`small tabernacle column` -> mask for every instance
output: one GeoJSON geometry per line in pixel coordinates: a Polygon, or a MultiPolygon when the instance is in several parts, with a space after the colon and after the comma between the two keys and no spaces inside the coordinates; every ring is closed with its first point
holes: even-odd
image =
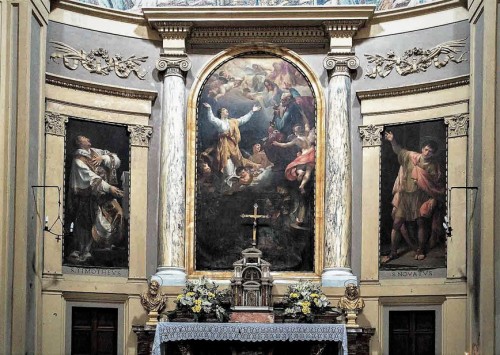
{"type": "Polygon", "coordinates": [[[334,53],[330,52],[324,60],[324,66],[329,72],[328,101],[328,112],[326,122],[326,141],[325,230],[324,268],[322,278],[322,286],[344,287],[346,283],[351,282],[357,283],[357,278],[352,274],[350,266],[351,238],[352,183],[351,160],[350,123],[351,87],[350,72],[356,69],[359,65],[359,59],[352,53],[334,53]]]}
{"type": "Polygon", "coordinates": [[[157,28],[163,38],[164,51],[157,63],[157,69],[164,72],[163,85],[160,162],[159,226],[158,231],[158,262],[157,273],[151,278],[163,285],[184,285],[186,280],[185,265],[185,179],[186,113],[185,80],[184,75],[191,67],[191,63],[184,51],[184,41],[190,28],[190,24],[171,24],[165,23],[157,28]]]}

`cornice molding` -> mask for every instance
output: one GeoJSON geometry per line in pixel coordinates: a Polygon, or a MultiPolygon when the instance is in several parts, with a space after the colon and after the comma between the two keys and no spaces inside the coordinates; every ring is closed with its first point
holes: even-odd
{"type": "Polygon", "coordinates": [[[382,143],[382,138],[381,134],[384,129],[384,125],[370,125],[366,126],[359,126],[358,128],[360,136],[362,140],[362,147],[371,147],[380,146],[382,143]]]}
{"type": "Polygon", "coordinates": [[[201,48],[212,49],[241,43],[243,38],[246,42],[258,43],[263,42],[287,45],[309,45],[315,48],[328,48],[328,42],[331,37],[351,37],[373,14],[375,5],[358,5],[337,7],[325,6],[289,6],[283,7],[261,6],[236,7],[224,6],[210,7],[208,12],[207,7],[177,7],[143,8],[143,13],[152,28],[156,28],[164,39],[168,36],[179,36],[179,39],[186,39],[186,48],[201,48]],[[181,33],[184,37],[180,38],[181,33]]]}
{"type": "Polygon", "coordinates": [[[157,92],[138,89],[134,89],[102,84],[55,75],[56,74],[46,73],[46,84],[54,85],[71,89],[78,90],[100,94],[122,97],[149,101],[154,102],[157,96],[157,92]]]}
{"type": "Polygon", "coordinates": [[[462,76],[443,80],[407,86],[373,90],[359,91],[356,94],[360,101],[371,99],[376,99],[388,97],[402,96],[435,91],[447,89],[456,87],[469,85],[470,81],[469,75],[462,76]]]}
{"type": "Polygon", "coordinates": [[[444,122],[448,127],[448,138],[452,138],[463,137],[468,135],[469,118],[469,113],[464,113],[456,115],[445,117],[444,122]]]}
{"type": "Polygon", "coordinates": [[[127,128],[128,132],[130,132],[130,142],[131,146],[145,147],[149,147],[149,142],[152,135],[153,129],[151,126],[135,125],[129,125],[127,128]]]}
{"type": "Polygon", "coordinates": [[[65,125],[68,121],[68,117],[65,115],[49,111],[45,111],[45,133],[47,134],[64,137],[66,132],[65,125]]]}

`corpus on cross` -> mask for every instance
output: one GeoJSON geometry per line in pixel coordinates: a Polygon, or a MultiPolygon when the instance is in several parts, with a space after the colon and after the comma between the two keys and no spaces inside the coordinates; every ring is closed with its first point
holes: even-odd
{"type": "Polygon", "coordinates": [[[255,247],[257,246],[257,223],[258,219],[267,219],[270,217],[267,215],[260,215],[257,213],[258,209],[258,206],[256,202],[253,206],[254,210],[253,214],[241,214],[240,218],[253,218],[253,227],[252,242],[252,246],[255,247]]]}

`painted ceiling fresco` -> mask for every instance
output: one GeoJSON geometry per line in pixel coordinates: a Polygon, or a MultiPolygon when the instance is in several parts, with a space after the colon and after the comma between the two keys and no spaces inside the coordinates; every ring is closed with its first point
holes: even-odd
{"type": "Polygon", "coordinates": [[[350,5],[377,5],[377,11],[387,10],[417,6],[435,1],[436,0],[78,0],[79,2],[113,9],[137,12],[143,7],[190,6],[321,6],[325,5],[329,6],[350,5]]]}

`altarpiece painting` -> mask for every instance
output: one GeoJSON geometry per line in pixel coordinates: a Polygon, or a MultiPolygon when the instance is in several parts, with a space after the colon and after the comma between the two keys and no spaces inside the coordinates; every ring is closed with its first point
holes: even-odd
{"type": "Polygon", "coordinates": [[[443,120],[409,123],[397,125],[385,126],[381,150],[380,253],[380,270],[446,268],[446,239],[443,222],[446,211],[446,168],[447,158],[446,127],[443,120]]]}
{"type": "Polygon", "coordinates": [[[315,214],[314,209],[315,191],[316,141],[316,99],[307,77],[291,62],[283,58],[265,53],[243,54],[227,60],[208,75],[198,95],[196,129],[197,134],[196,151],[195,254],[195,270],[232,270],[232,263],[240,258],[241,251],[251,245],[252,220],[240,216],[254,212],[254,203],[258,206],[257,213],[263,216],[258,222],[258,247],[276,271],[314,271],[315,214]]]}
{"type": "Polygon", "coordinates": [[[64,265],[86,267],[128,268],[128,231],[129,151],[129,140],[126,127],[70,118],[67,124],[65,151],[65,164],[64,245],[64,265]]]}

